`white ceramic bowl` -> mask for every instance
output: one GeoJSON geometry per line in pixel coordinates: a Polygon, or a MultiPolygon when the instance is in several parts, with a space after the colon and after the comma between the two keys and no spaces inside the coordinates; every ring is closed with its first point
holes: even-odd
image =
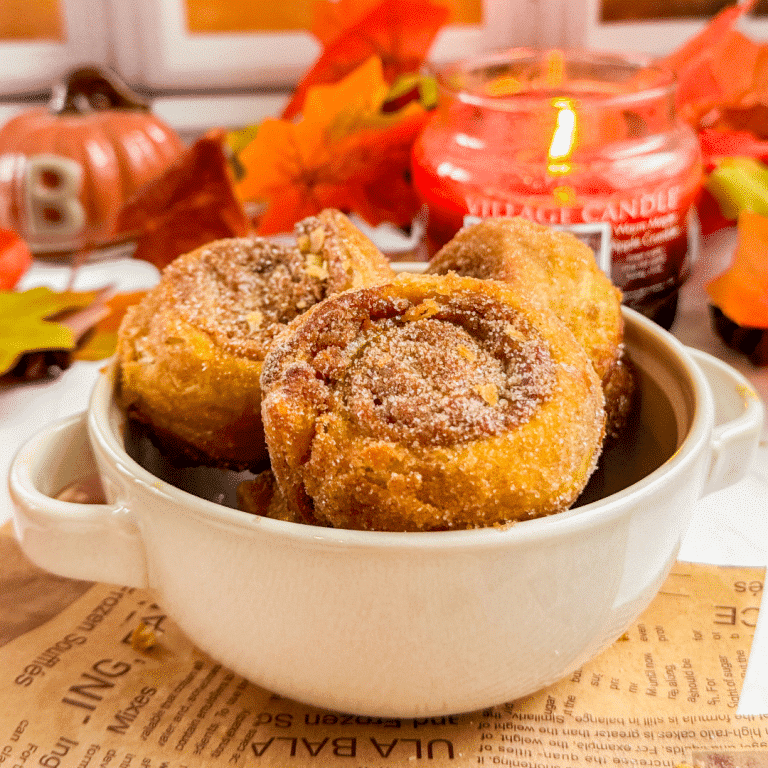
{"type": "Polygon", "coordinates": [[[689,350],[656,325],[627,309],[627,346],[642,374],[642,404],[637,435],[609,454],[580,506],[567,512],[501,529],[429,533],[382,533],[324,529],[256,517],[192,495],[153,475],[129,456],[124,447],[124,419],[113,399],[113,371],[106,370],[94,390],[88,413],[47,427],[19,450],[11,469],[10,488],[16,506],[15,529],[25,553],[40,566],[66,576],[153,588],[156,598],[197,645],[236,672],[271,691],[314,705],[357,714],[390,717],[433,716],[469,711],[525,696],[563,677],[615,640],[651,601],[672,566],[698,497],[738,480],[756,448],[763,417],[762,404],[748,382],[733,369],[710,356],[689,350]],[[61,487],[94,471],[94,460],[110,503],[101,506],[67,503],[51,498],[61,487]]]}

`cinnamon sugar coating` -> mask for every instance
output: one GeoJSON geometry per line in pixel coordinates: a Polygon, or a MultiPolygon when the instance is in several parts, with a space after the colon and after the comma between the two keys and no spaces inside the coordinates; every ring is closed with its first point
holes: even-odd
{"type": "Polygon", "coordinates": [[[453,271],[463,275],[506,282],[528,300],[550,309],[566,324],[586,350],[601,380],[605,378],[619,357],[623,335],[623,321],[620,307],[621,293],[598,267],[592,251],[572,234],[547,227],[519,217],[501,217],[487,219],[464,228],[431,259],[427,272],[437,274],[453,271]]]}
{"type": "Polygon", "coordinates": [[[394,275],[386,258],[338,211],[327,211],[296,224],[296,245],[279,245],[262,238],[237,238],[215,241],[174,260],[163,272],[159,284],[126,314],[118,333],[118,399],[128,415],[149,425],[164,451],[178,463],[201,464],[237,469],[260,469],[268,460],[261,419],[260,373],[267,350],[286,324],[328,295],[352,287],[389,279],[394,275]]]}
{"type": "Polygon", "coordinates": [[[580,344],[558,318],[547,309],[532,307],[502,283],[448,274],[444,276],[402,275],[392,282],[343,292],[328,298],[293,321],[268,352],[262,372],[263,420],[274,473],[290,515],[303,522],[342,528],[400,531],[444,530],[499,525],[562,511],[573,503],[591,475],[602,447],[605,416],[603,394],[599,378],[580,344]]]}
{"type": "Polygon", "coordinates": [[[432,258],[427,271],[438,275],[453,271],[463,275],[503,281],[528,300],[549,308],[565,323],[585,349],[602,381],[606,396],[609,432],[617,436],[626,424],[628,407],[634,400],[637,384],[631,364],[624,359],[621,293],[598,267],[592,251],[572,234],[547,227],[519,217],[501,217],[487,219],[464,228],[432,258]]]}

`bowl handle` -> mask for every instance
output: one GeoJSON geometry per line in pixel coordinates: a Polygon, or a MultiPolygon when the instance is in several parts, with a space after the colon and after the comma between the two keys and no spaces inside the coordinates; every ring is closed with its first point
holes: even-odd
{"type": "Polygon", "coordinates": [[[694,349],[688,349],[707,380],[713,395],[715,410],[715,418],[711,444],[712,454],[704,489],[704,495],[723,489],[739,481],[747,474],[758,447],[764,419],[764,407],[761,399],[748,380],[731,366],[710,354],[694,349]]]}
{"type": "Polygon", "coordinates": [[[145,553],[139,529],[131,512],[119,503],[109,504],[94,504],[63,501],[54,497],[66,486],[93,475],[98,471],[88,438],[85,412],[49,424],[21,446],[12,463],[9,476],[9,489],[14,505],[14,529],[23,551],[37,565],[51,572],[73,578],[139,587],[147,586],[145,553]]]}

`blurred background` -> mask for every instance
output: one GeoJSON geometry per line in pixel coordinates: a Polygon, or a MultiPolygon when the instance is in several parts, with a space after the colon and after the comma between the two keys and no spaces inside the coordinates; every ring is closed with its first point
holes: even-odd
{"type": "MultiPolygon", "coordinates": [[[[306,31],[311,24],[312,0],[282,0],[278,3],[247,0],[60,0],[4,0],[0,5],[0,124],[29,105],[46,101],[53,83],[67,70],[87,63],[111,66],[131,87],[152,100],[155,111],[188,140],[212,125],[235,127],[257,121],[280,110],[288,91],[320,51],[316,40],[306,31]]],[[[665,54],[698,31],[711,16],[730,3],[725,0],[450,0],[451,20],[432,48],[432,59],[439,62],[482,51],[513,45],[569,46],[665,54]]],[[[742,25],[754,37],[768,37],[768,0],[761,0],[742,25]]]]}

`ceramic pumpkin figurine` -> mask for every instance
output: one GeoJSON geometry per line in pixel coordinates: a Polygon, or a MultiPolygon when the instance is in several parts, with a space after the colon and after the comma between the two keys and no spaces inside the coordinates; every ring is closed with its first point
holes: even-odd
{"type": "Polygon", "coordinates": [[[121,239],[114,224],[125,200],[162,172],[184,149],[183,143],[173,129],[151,113],[149,106],[134,94],[116,77],[94,67],[77,69],[55,87],[48,107],[33,109],[14,117],[0,129],[0,226],[15,230],[36,253],[66,252],[108,244],[121,239]]]}

